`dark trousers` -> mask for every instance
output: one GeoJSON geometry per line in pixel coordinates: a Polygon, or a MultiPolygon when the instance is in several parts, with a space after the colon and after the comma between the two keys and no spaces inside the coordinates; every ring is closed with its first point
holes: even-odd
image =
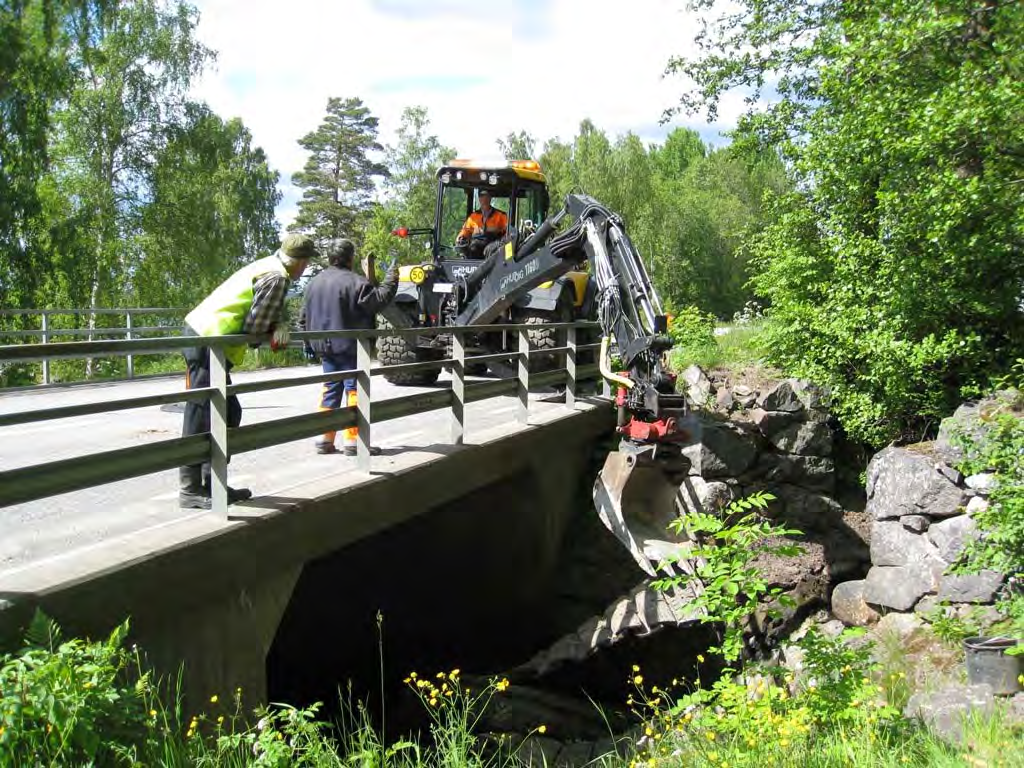
{"type": "MultiPolygon", "coordinates": [[[[354,378],[324,383],[321,401],[321,409],[336,409],[347,404],[347,392],[356,390],[356,382],[354,378]]],[[[355,369],[357,364],[356,353],[347,354],[325,354],[321,356],[323,373],[328,373],[355,369]]]]}
{"type": "MultiPolygon", "coordinates": [[[[320,411],[332,410],[355,403],[356,382],[355,378],[324,382],[321,398],[320,411]]],[[[336,354],[321,354],[322,370],[326,373],[355,369],[357,364],[356,354],[354,350],[350,353],[336,354]]],[[[356,437],[356,428],[345,429],[344,440],[346,445],[355,443],[356,437]]],[[[323,435],[322,442],[334,444],[336,433],[332,431],[323,435]]]]}
{"type": "MultiPolygon", "coordinates": [[[[186,389],[210,387],[210,351],[208,347],[184,348],[183,353],[187,367],[186,376],[186,389]]],[[[183,437],[210,432],[210,402],[190,402],[185,403],[182,433],[183,437]]],[[[197,493],[200,489],[197,485],[201,483],[202,487],[210,488],[210,462],[182,467],[180,473],[181,487],[197,493]]],[[[237,396],[232,395],[227,398],[227,423],[230,428],[238,427],[241,423],[242,409],[237,396]]],[[[227,371],[231,370],[232,366],[231,362],[227,361],[227,371]]],[[[230,373],[226,382],[231,383],[230,373]]]]}

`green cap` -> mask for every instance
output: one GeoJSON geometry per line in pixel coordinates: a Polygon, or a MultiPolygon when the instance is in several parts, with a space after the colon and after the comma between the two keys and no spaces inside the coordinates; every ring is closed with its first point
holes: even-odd
{"type": "Polygon", "coordinates": [[[319,257],[319,253],[313,240],[309,235],[289,234],[284,239],[281,246],[281,251],[286,257],[296,260],[307,260],[319,257]]]}

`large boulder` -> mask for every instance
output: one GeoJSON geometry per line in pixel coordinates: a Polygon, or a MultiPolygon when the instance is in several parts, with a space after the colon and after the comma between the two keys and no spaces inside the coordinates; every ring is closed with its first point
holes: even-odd
{"type": "Polygon", "coordinates": [[[769,453],[763,453],[755,464],[741,480],[746,483],[756,479],[772,484],[785,483],[800,486],[807,489],[830,494],[835,491],[836,482],[834,461],[827,457],[769,453]]]}
{"type": "Polygon", "coordinates": [[[804,421],[793,423],[768,435],[767,439],[780,451],[796,454],[818,456],[831,456],[833,449],[834,434],[831,427],[825,421],[804,421]]]}
{"type": "Polygon", "coordinates": [[[680,487],[678,498],[688,513],[705,513],[714,514],[726,507],[736,496],[733,486],[721,481],[709,481],[698,475],[687,477],[680,487]]]}
{"type": "Polygon", "coordinates": [[[947,563],[941,560],[938,549],[926,536],[907,529],[901,522],[897,521],[876,521],[873,525],[870,546],[872,564],[879,566],[919,566],[929,569],[935,566],[940,573],[947,563]]]}
{"type": "Polygon", "coordinates": [[[783,381],[763,393],[757,400],[758,407],[766,411],[803,412],[803,418],[814,419],[827,418],[827,412],[831,405],[831,396],[826,388],[801,379],[790,378],[783,381]]]}
{"type": "Polygon", "coordinates": [[[693,405],[697,407],[706,407],[714,400],[715,388],[712,382],[704,370],[699,365],[690,365],[681,373],[680,377],[684,386],[684,391],[693,405]]]}
{"type": "Polygon", "coordinates": [[[733,422],[704,420],[702,424],[701,442],[683,448],[683,454],[691,461],[690,474],[702,476],[706,478],[736,477],[742,474],[755,463],[758,452],[758,436],[748,424],[746,428],[733,422]]]}
{"type": "Polygon", "coordinates": [[[1013,388],[997,392],[977,402],[968,402],[958,407],[952,416],[942,420],[935,443],[936,452],[948,463],[955,464],[964,459],[964,453],[957,438],[962,435],[973,441],[983,440],[986,432],[985,420],[996,412],[1019,408],[1024,399],[1024,394],[1013,388]]]}
{"type": "Polygon", "coordinates": [[[841,583],[834,588],[831,598],[831,609],[833,614],[847,626],[867,626],[879,620],[880,614],[864,600],[865,580],[854,580],[841,583]]]}
{"type": "Polygon", "coordinates": [[[762,394],[757,400],[757,406],[766,411],[778,411],[795,413],[804,410],[804,404],[797,394],[795,385],[797,380],[793,379],[787,379],[777,384],[762,394]]]}
{"type": "Polygon", "coordinates": [[[948,563],[954,562],[963,550],[967,542],[977,537],[978,533],[978,527],[976,521],[971,517],[965,514],[942,520],[930,526],[927,536],[936,548],[940,557],[948,563]]]}
{"type": "Polygon", "coordinates": [[[976,574],[944,574],[941,579],[938,594],[940,601],[960,603],[992,603],[996,596],[1004,580],[1004,575],[993,570],[986,570],[976,574]]]}
{"type": "Polygon", "coordinates": [[[753,422],[766,437],[774,434],[794,424],[802,421],[802,413],[790,411],[769,411],[759,408],[755,408],[750,411],[750,417],[753,422]]]}
{"type": "Polygon", "coordinates": [[[873,457],[868,467],[867,478],[868,509],[877,521],[898,518],[904,515],[925,514],[931,517],[947,517],[961,513],[967,498],[963,490],[936,469],[937,461],[920,453],[903,448],[890,447],[883,450],[873,457]]]}
{"type": "Polygon", "coordinates": [[[929,575],[914,567],[896,566],[873,566],[866,576],[863,594],[864,600],[871,605],[899,611],[910,611],[919,600],[933,589],[933,582],[929,575]]]}
{"type": "MultiPolygon", "coordinates": [[[[904,711],[905,718],[918,718],[943,739],[955,743],[963,741],[965,720],[972,716],[990,716],[995,708],[994,692],[989,684],[968,686],[954,685],[938,691],[922,691],[911,696],[904,711]]],[[[978,765],[982,761],[975,761],[978,765]]]]}

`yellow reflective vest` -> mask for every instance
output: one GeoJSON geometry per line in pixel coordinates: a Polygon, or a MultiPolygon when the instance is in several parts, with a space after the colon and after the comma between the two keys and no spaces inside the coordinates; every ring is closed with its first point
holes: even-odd
{"type": "MultiPolygon", "coordinates": [[[[262,276],[273,272],[290,279],[287,270],[276,253],[241,268],[223,282],[186,316],[185,322],[200,336],[218,336],[242,333],[244,322],[251,308],[254,296],[254,285],[262,276]]],[[[234,365],[240,364],[244,358],[245,345],[225,347],[225,356],[234,365]]]]}

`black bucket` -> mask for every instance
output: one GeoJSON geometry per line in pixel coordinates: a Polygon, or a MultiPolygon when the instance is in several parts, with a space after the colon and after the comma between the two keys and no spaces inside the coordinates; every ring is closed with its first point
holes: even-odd
{"type": "Polygon", "coordinates": [[[971,637],[963,641],[968,679],[971,684],[989,684],[996,695],[1012,695],[1023,689],[1019,678],[1024,670],[1023,655],[1008,655],[1005,651],[1018,645],[1018,640],[1006,637],[971,637]]]}

